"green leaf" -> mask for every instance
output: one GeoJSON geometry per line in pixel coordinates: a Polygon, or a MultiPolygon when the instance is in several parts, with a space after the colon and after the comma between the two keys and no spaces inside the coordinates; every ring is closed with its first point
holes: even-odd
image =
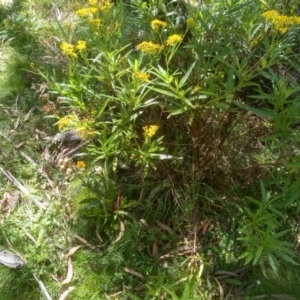
{"type": "Polygon", "coordinates": [[[273,239],[276,239],[282,236],[291,231],[291,229],[287,229],[285,230],[273,235],[272,236],[273,239]]]}
{"type": "Polygon", "coordinates": [[[287,261],[293,264],[294,265],[298,266],[299,264],[291,257],[284,254],[281,254],[281,258],[282,258],[287,261]]]}
{"type": "Polygon", "coordinates": [[[265,188],[262,180],[260,180],[260,184],[261,188],[262,198],[263,202],[267,202],[268,199],[266,190],[265,188]]]}
{"type": "Polygon", "coordinates": [[[244,104],[242,102],[234,100],[233,103],[240,107],[257,115],[263,118],[269,118],[274,119],[276,118],[276,114],[273,112],[269,110],[257,109],[244,104]]]}
{"type": "Polygon", "coordinates": [[[184,76],[179,82],[178,87],[181,88],[185,85],[186,82],[190,75],[190,74],[194,67],[196,63],[195,61],[188,70],[184,76]]]}
{"type": "Polygon", "coordinates": [[[172,291],[168,288],[164,286],[161,287],[164,289],[171,297],[172,295],[172,299],[175,300],[180,300],[180,298],[175,294],[176,293],[172,291]]]}
{"type": "Polygon", "coordinates": [[[274,256],[270,253],[268,253],[267,258],[268,256],[268,260],[269,262],[271,267],[276,274],[277,271],[277,264],[278,262],[274,256]]]}
{"type": "Polygon", "coordinates": [[[258,249],[254,258],[253,265],[255,265],[259,259],[264,249],[263,245],[262,247],[261,245],[258,249]]]}
{"type": "Polygon", "coordinates": [[[153,87],[151,87],[151,90],[155,91],[161,94],[172,97],[178,99],[180,99],[179,95],[170,91],[165,90],[153,87]]]}
{"type": "Polygon", "coordinates": [[[244,283],[243,282],[237,279],[232,278],[229,278],[224,280],[226,283],[232,284],[230,285],[240,286],[244,283]]]}

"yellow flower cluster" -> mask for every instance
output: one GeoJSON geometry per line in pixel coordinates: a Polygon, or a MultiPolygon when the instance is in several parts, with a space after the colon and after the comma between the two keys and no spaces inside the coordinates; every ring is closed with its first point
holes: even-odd
{"type": "Polygon", "coordinates": [[[262,16],[274,26],[275,30],[279,31],[280,33],[284,33],[288,31],[293,25],[300,25],[300,17],[295,17],[293,16],[291,17],[284,15],[279,14],[278,12],[274,10],[270,10],[262,14],[262,16]]]}
{"type": "Polygon", "coordinates": [[[77,43],[76,48],[77,50],[82,51],[86,49],[86,42],[81,40],[80,39],[77,43]]]}
{"type": "Polygon", "coordinates": [[[154,19],[151,23],[151,26],[153,30],[159,30],[160,28],[164,29],[167,25],[167,23],[166,22],[155,19],[155,21],[154,19]]]}
{"type": "Polygon", "coordinates": [[[76,166],[78,169],[84,169],[86,166],[86,164],[82,161],[77,161],[76,166]]]}
{"type": "Polygon", "coordinates": [[[150,79],[150,75],[147,73],[138,71],[133,73],[134,78],[138,79],[142,81],[148,81],[150,79]]]}
{"type": "Polygon", "coordinates": [[[144,136],[147,138],[152,138],[150,137],[154,136],[157,131],[159,127],[156,125],[152,125],[148,126],[144,126],[143,128],[144,132],[144,136]]]}
{"type": "Polygon", "coordinates": [[[96,7],[86,7],[88,8],[83,8],[76,11],[76,14],[80,17],[91,17],[98,12],[98,8],[96,7]]]}
{"type": "Polygon", "coordinates": [[[86,42],[81,40],[79,40],[76,45],[73,45],[66,42],[62,42],[61,46],[60,44],[60,49],[67,55],[76,58],[78,56],[75,50],[82,51],[86,49],[86,42]]]}
{"type": "Polygon", "coordinates": [[[62,42],[61,46],[60,44],[60,49],[66,54],[72,57],[77,57],[77,55],[74,51],[74,45],[70,44],[66,42],[62,42]]]}
{"type": "Polygon", "coordinates": [[[181,35],[175,34],[169,37],[168,38],[166,42],[167,45],[169,46],[174,45],[181,42],[183,38],[181,35]]]}
{"type": "Polygon", "coordinates": [[[137,44],[137,49],[141,50],[141,51],[146,53],[149,54],[155,54],[159,52],[164,49],[163,45],[157,44],[155,44],[151,42],[143,42],[138,45],[137,44]]]}
{"type": "Polygon", "coordinates": [[[74,126],[77,122],[77,118],[73,115],[67,115],[62,118],[57,122],[58,128],[60,131],[66,128],[74,126]]]}
{"type": "Polygon", "coordinates": [[[96,0],[89,0],[89,5],[91,5],[90,7],[82,8],[76,11],[76,14],[80,17],[86,18],[85,17],[89,18],[93,18],[96,13],[100,11],[105,12],[107,12],[113,5],[110,0],[103,0],[99,2],[96,0]]]}

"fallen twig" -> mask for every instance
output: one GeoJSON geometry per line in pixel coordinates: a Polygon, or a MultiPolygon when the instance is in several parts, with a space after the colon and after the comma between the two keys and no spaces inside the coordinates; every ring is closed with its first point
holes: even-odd
{"type": "Polygon", "coordinates": [[[36,274],[33,274],[33,275],[39,286],[45,299],[49,300],[53,300],[52,299],[45,286],[41,280],[40,280],[36,274]]]}

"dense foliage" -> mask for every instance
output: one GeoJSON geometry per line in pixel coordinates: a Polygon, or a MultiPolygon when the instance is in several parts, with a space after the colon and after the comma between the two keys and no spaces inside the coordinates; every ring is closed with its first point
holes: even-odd
{"type": "MultiPolygon", "coordinates": [[[[255,295],[267,295],[268,299],[282,293],[298,298],[297,273],[291,273],[298,266],[300,195],[299,166],[299,117],[300,95],[299,54],[300,10],[296,1],[282,0],[183,1],[143,0],[114,1],[53,1],[18,1],[10,6],[1,6],[0,125],[1,170],[9,170],[26,188],[24,199],[13,212],[8,213],[3,199],[0,235],[0,246],[16,252],[26,260],[26,267],[19,270],[9,270],[0,266],[1,288],[6,299],[40,299],[42,293],[34,277],[39,275],[53,298],[88,299],[228,299],[250,299],[255,295]]],[[[0,179],[2,192],[14,189],[15,182],[10,183],[6,177],[0,179]]]]}

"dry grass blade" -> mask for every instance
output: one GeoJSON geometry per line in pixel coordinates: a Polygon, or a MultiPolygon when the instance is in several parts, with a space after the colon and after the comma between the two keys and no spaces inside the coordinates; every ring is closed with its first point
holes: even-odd
{"type": "Polygon", "coordinates": [[[219,288],[220,298],[221,300],[224,296],[224,291],[222,286],[219,282],[217,278],[213,276],[214,279],[217,283],[219,288]]]}
{"type": "Polygon", "coordinates": [[[124,267],[123,270],[128,273],[137,277],[143,280],[145,279],[144,276],[137,272],[126,267],[124,267]]]}
{"type": "Polygon", "coordinates": [[[73,236],[84,244],[84,245],[93,250],[98,250],[97,247],[89,243],[84,239],[78,236],[79,235],[75,235],[73,236]]]}
{"type": "Polygon", "coordinates": [[[33,274],[33,275],[39,286],[45,299],[48,300],[52,300],[52,299],[46,288],[44,284],[38,277],[36,274],[33,274]]]}
{"type": "Polygon", "coordinates": [[[209,221],[206,221],[205,225],[204,225],[202,230],[202,234],[205,235],[208,230],[210,224],[209,221]]]}
{"type": "Polygon", "coordinates": [[[29,233],[27,231],[24,227],[21,227],[21,228],[28,237],[28,238],[34,242],[34,244],[36,244],[37,246],[38,243],[33,236],[29,233]]]}
{"type": "Polygon", "coordinates": [[[63,280],[62,285],[68,284],[72,279],[73,275],[73,268],[71,259],[69,256],[68,261],[68,269],[66,278],[63,280]]]}
{"type": "Polygon", "coordinates": [[[182,256],[187,254],[194,253],[194,249],[193,248],[189,248],[191,249],[188,249],[184,251],[178,253],[179,256],[182,256]]]}
{"type": "Polygon", "coordinates": [[[98,231],[97,229],[96,231],[96,236],[99,240],[99,241],[103,243],[103,241],[101,237],[99,232],[98,231]]]}
{"type": "Polygon", "coordinates": [[[149,226],[146,220],[145,219],[141,219],[139,220],[142,225],[147,229],[149,228],[149,226]]]}
{"type": "Polygon", "coordinates": [[[117,292],[113,294],[109,295],[105,294],[106,299],[111,299],[117,296],[122,294],[123,292],[124,291],[120,291],[118,292],[117,292]]]}
{"type": "Polygon", "coordinates": [[[155,221],[156,223],[159,227],[160,228],[163,230],[164,230],[170,233],[171,234],[173,234],[174,233],[172,229],[168,226],[157,220],[155,221]]]}
{"type": "Polygon", "coordinates": [[[69,251],[65,256],[67,259],[73,255],[80,247],[81,249],[81,245],[74,247],[69,250],[69,251]]]}
{"type": "Polygon", "coordinates": [[[141,291],[146,289],[146,286],[143,284],[141,284],[134,288],[135,291],[141,291]]]}
{"type": "Polygon", "coordinates": [[[69,287],[68,289],[61,294],[58,300],[65,300],[70,293],[76,288],[74,287],[69,287]]]}
{"type": "Polygon", "coordinates": [[[158,246],[156,242],[154,242],[152,248],[152,257],[155,257],[158,253],[158,246]]]}
{"type": "Polygon", "coordinates": [[[201,228],[202,230],[207,221],[205,220],[204,220],[200,222],[201,223],[197,225],[197,231],[201,230],[201,228]]]}
{"type": "Polygon", "coordinates": [[[166,258],[174,257],[174,255],[169,253],[164,255],[163,255],[159,257],[159,260],[168,259],[166,258]]]}
{"type": "Polygon", "coordinates": [[[212,223],[208,228],[207,232],[211,232],[213,230],[214,226],[212,223]]]}
{"type": "Polygon", "coordinates": [[[113,243],[115,243],[119,241],[123,236],[125,231],[125,226],[123,222],[121,220],[120,222],[120,230],[119,234],[117,238],[113,243]]]}

